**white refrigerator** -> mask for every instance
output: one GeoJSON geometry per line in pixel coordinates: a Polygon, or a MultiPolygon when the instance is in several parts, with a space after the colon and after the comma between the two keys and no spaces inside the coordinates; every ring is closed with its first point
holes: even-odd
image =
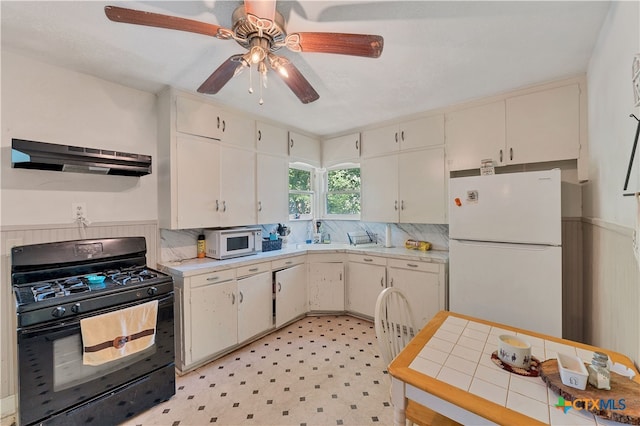
{"type": "Polygon", "coordinates": [[[449,256],[449,306],[452,311],[562,338],[562,262],[561,233],[561,181],[559,168],[550,171],[530,172],[451,178],[449,184],[449,256]]]}

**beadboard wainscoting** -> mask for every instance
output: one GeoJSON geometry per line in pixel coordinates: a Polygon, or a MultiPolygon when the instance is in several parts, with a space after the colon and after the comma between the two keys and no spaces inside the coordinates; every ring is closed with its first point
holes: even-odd
{"type": "Polygon", "coordinates": [[[0,244],[2,256],[0,275],[2,279],[2,285],[0,291],[0,356],[1,361],[0,370],[0,409],[3,417],[16,411],[15,402],[15,394],[17,390],[15,371],[15,340],[16,326],[15,303],[10,284],[10,271],[11,267],[10,248],[17,245],[25,245],[81,239],[145,236],[147,246],[147,263],[151,268],[157,265],[159,245],[158,226],[157,221],[132,222],[93,223],[85,227],[80,227],[74,224],[52,225],[6,226],[0,229],[0,244]]]}
{"type": "Polygon", "coordinates": [[[584,289],[585,343],[613,350],[624,354],[631,358],[638,367],[640,359],[640,269],[632,249],[632,229],[609,223],[596,219],[583,219],[584,255],[584,289]]]}

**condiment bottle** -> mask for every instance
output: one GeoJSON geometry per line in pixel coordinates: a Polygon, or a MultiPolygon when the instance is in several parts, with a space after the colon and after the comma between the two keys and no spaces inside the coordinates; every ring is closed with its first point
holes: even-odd
{"type": "Polygon", "coordinates": [[[206,242],[205,237],[202,233],[198,236],[197,245],[197,258],[203,258],[205,257],[206,247],[206,242]]]}
{"type": "Polygon", "coordinates": [[[608,365],[608,356],[601,352],[594,352],[591,364],[587,367],[589,375],[588,378],[588,382],[597,389],[610,390],[610,373],[608,365]]]}

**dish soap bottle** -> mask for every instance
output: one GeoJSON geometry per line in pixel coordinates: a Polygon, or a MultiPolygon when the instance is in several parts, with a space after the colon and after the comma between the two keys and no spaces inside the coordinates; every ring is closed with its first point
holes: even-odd
{"type": "Polygon", "coordinates": [[[205,257],[206,247],[206,242],[205,237],[202,233],[198,236],[197,245],[197,258],[203,258],[205,257]]]}
{"type": "Polygon", "coordinates": [[[610,390],[610,373],[607,362],[608,362],[608,356],[601,352],[594,352],[591,364],[587,367],[589,376],[588,377],[588,383],[597,388],[597,389],[610,390]]]}

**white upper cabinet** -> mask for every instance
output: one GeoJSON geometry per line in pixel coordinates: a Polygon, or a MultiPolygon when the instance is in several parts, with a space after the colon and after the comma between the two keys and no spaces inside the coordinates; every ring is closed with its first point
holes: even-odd
{"type": "Polygon", "coordinates": [[[226,145],[221,145],[220,150],[220,226],[242,226],[256,223],[255,175],[256,165],[256,154],[252,151],[234,148],[226,145]]]}
{"type": "Polygon", "coordinates": [[[398,155],[387,155],[385,156],[375,157],[363,160],[361,164],[361,220],[365,222],[377,222],[394,223],[398,222],[399,215],[398,194],[398,155]]]}
{"type": "Polygon", "coordinates": [[[405,150],[419,148],[423,148],[445,144],[444,125],[444,114],[431,116],[401,123],[399,131],[400,146],[400,150],[405,150]]]}
{"type": "Polygon", "coordinates": [[[447,206],[445,196],[446,192],[445,187],[446,183],[444,165],[444,151],[442,147],[434,148],[399,154],[398,162],[399,182],[399,223],[423,223],[440,224],[447,223],[447,206]]]}
{"type": "Polygon", "coordinates": [[[426,147],[444,144],[444,115],[438,114],[375,129],[364,131],[362,134],[362,156],[366,158],[374,156],[392,153],[402,150],[406,150],[426,147]]]}
{"type": "Polygon", "coordinates": [[[257,172],[256,176],[257,194],[257,224],[270,224],[284,222],[288,222],[288,161],[286,157],[257,153],[257,172]]]}
{"type": "Polygon", "coordinates": [[[321,158],[320,141],[317,139],[290,131],[288,136],[290,161],[294,162],[298,161],[306,163],[319,168],[321,164],[321,158]]]}
{"type": "Polygon", "coordinates": [[[366,158],[379,155],[393,153],[399,151],[400,147],[399,140],[399,132],[398,125],[394,124],[395,125],[386,126],[374,129],[368,130],[362,132],[362,156],[366,158]]]}
{"type": "Polygon", "coordinates": [[[505,158],[507,164],[514,164],[575,159],[579,157],[580,145],[580,91],[578,83],[570,85],[510,98],[506,99],[506,130],[507,150],[505,158]]]}
{"type": "Polygon", "coordinates": [[[254,150],[256,149],[255,132],[255,120],[254,120],[242,115],[228,112],[224,112],[223,118],[224,116],[225,129],[223,133],[222,140],[225,144],[229,144],[236,147],[240,147],[254,150]]]}
{"type": "Polygon", "coordinates": [[[176,157],[177,161],[176,168],[180,175],[176,182],[176,189],[175,194],[177,198],[175,205],[176,214],[174,226],[168,226],[172,221],[168,211],[160,211],[161,227],[184,229],[194,228],[215,227],[219,225],[219,195],[220,179],[219,164],[220,150],[218,142],[209,139],[187,135],[177,135],[176,157]]]}
{"type": "Polygon", "coordinates": [[[480,168],[482,159],[490,159],[498,166],[575,159],[580,157],[581,96],[580,83],[574,82],[569,84],[527,92],[520,95],[508,95],[502,100],[451,112],[446,114],[446,141],[447,163],[451,171],[480,168]]]}
{"type": "Polygon", "coordinates": [[[341,163],[352,162],[358,162],[360,157],[360,145],[361,147],[360,132],[351,134],[325,140],[321,142],[322,154],[322,163],[323,167],[330,167],[341,163]]]}
{"type": "Polygon", "coordinates": [[[175,100],[176,106],[176,129],[178,132],[221,140],[226,128],[226,122],[223,116],[223,110],[216,106],[202,101],[189,98],[178,95],[175,100]]]}
{"type": "Polygon", "coordinates": [[[439,147],[371,158],[363,160],[361,166],[362,186],[361,219],[366,222],[417,223],[446,223],[446,183],[444,167],[444,151],[443,147],[439,147]]]}
{"type": "Polygon", "coordinates": [[[256,123],[256,132],[255,136],[257,152],[284,156],[288,156],[288,130],[285,128],[258,121],[256,123]]]}
{"type": "Polygon", "coordinates": [[[462,170],[480,168],[482,159],[492,159],[496,162],[500,163],[500,154],[504,150],[506,141],[505,128],[505,104],[504,99],[496,102],[455,111],[446,115],[446,144],[447,162],[450,170],[462,170]]]}
{"type": "Polygon", "coordinates": [[[256,191],[255,124],[253,120],[225,111],[206,101],[168,89],[158,96],[158,159],[157,164],[159,188],[158,195],[159,227],[167,229],[186,229],[224,226],[251,225],[256,223],[256,191]]]}

